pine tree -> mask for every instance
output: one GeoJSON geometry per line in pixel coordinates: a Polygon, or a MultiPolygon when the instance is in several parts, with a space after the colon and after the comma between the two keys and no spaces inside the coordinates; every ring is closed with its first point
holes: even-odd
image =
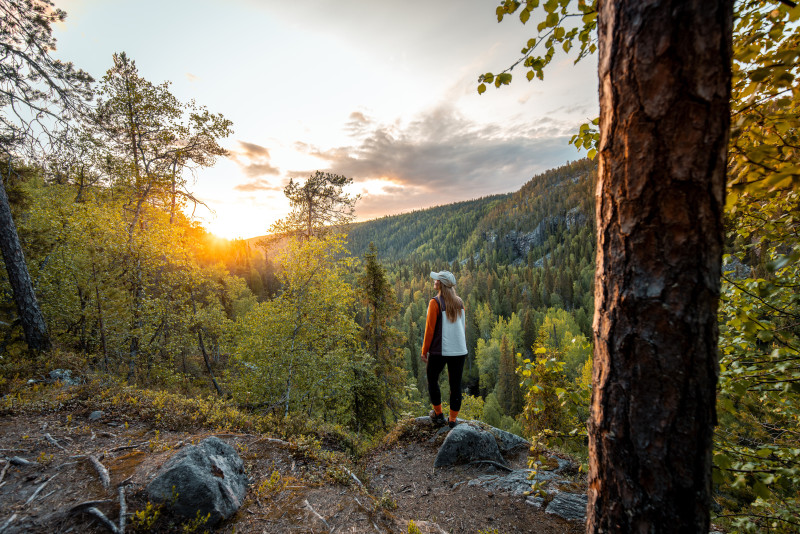
{"type": "Polygon", "coordinates": [[[400,308],[396,301],[392,285],[388,282],[385,271],[378,261],[376,247],[371,243],[368,251],[364,256],[365,263],[363,272],[358,281],[361,294],[361,301],[366,307],[366,317],[362,335],[366,350],[375,360],[375,372],[380,384],[380,403],[374,410],[380,414],[382,423],[386,426],[385,414],[382,406],[388,407],[395,419],[399,417],[399,398],[405,382],[402,347],[405,342],[401,333],[391,325],[400,308]]]}

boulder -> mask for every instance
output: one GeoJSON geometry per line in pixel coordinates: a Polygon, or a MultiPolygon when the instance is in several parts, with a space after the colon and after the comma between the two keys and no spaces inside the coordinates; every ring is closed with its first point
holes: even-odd
{"type": "Polygon", "coordinates": [[[493,427],[489,427],[488,431],[494,435],[501,453],[504,455],[517,452],[528,449],[532,445],[528,441],[521,437],[506,431],[493,427]]]}
{"type": "Polygon", "coordinates": [[[61,369],[56,369],[49,372],[49,382],[61,382],[65,385],[69,386],[78,385],[84,382],[83,380],[77,377],[71,377],[71,370],[61,369]]]}
{"type": "Polygon", "coordinates": [[[176,454],[166,462],[145,489],[150,500],[164,503],[177,514],[187,518],[210,515],[207,525],[214,525],[235,513],[244,501],[249,481],[244,472],[244,463],[232,446],[215,437],[210,437],[196,445],[187,447],[176,454]]]}
{"type": "Polygon", "coordinates": [[[434,467],[441,467],[467,463],[478,460],[487,460],[506,465],[493,434],[472,423],[462,423],[451,430],[441,446],[434,462],[434,467]]]}
{"type": "Polygon", "coordinates": [[[98,421],[105,415],[103,411],[97,410],[98,411],[94,411],[89,414],[88,419],[91,421],[98,421]]]}

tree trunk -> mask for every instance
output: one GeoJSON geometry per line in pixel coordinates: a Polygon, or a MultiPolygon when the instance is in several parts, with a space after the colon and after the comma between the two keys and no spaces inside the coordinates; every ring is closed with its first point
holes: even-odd
{"type": "MultiPolygon", "coordinates": [[[[215,378],[209,359],[202,334],[202,328],[199,324],[196,326],[198,338],[198,345],[201,351],[207,370],[208,371],[212,382],[219,396],[222,396],[222,392],[215,378]]],[[[197,316],[196,304],[194,298],[193,291],[190,287],[190,298],[193,310],[193,316],[197,316]]]]}
{"type": "Polygon", "coordinates": [[[0,178],[0,247],[27,345],[31,350],[40,351],[50,349],[50,340],[45,321],[38,304],[14,222],[12,216],[9,202],[3,182],[0,178]]]}
{"type": "Polygon", "coordinates": [[[589,426],[590,470],[587,532],[708,532],[711,479],[711,454],[717,375],[717,308],[720,284],[726,159],[731,75],[732,1],[701,2],[620,0],[599,2],[600,158],[597,197],[597,263],[595,293],[593,394],[589,426]]]}
{"type": "Polygon", "coordinates": [[[103,317],[103,313],[101,303],[101,299],[97,279],[96,268],[93,258],[92,261],[92,269],[93,279],[95,287],[96,303],[98,318],[98,323],[100,331],[101,343],[103,353],[105,372],[108,373],[110,368],[109,362],[107,342],[105,332],[103,317]]]}

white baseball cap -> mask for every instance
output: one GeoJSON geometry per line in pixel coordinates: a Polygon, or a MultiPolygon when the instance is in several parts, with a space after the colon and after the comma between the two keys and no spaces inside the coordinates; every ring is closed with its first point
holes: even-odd
{"type": "Polygon", "coordinates": [[[456,285],[456,281],[455,276],[450,272],[445,270],[438,272],[431,272],[430,277],[435,280],[438,280],[443,283],[448,287],[453,287],[456,285]]]}

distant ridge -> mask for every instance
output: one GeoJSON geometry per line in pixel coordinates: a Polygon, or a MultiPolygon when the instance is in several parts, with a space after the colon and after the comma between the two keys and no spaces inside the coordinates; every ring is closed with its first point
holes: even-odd
{"type": "MultiPolygon", "coordinates": [[[[520,261],[524,255],[531,253],[538,258],[544,257],[555,244],[547,242],[550,235],[562,235],[571,222],[593,223],[593,193],[597,170],[596,162],[586,159],[582,159],[534,176],[516,192],[489,196],[390,215],[349,225],[347,249],[355,256],[363,256],[371,242],[375,243],[381,261],[397,261],[410,260],[437,263],[459,261],[463,262],[470,258],[492,257],[501,263],[520,261]]],[[[244,239],[252,249],[262,250],[259,244],[266,236],[244,239]]]]}
{"type": "Polygon", "coordinates": [[[594,220],[592,195],[597,169],[596,163],[587,159],[582,159],[535,176],[514,193],[495,195],[388,216],[351,225],[348,238],[348,248],[353,255],[362,256],[372,241],[376,245],[380,258],[385,261],[410,260],[436,262],[466,261],[470,257],[493,255],[503,263],[513,261],[535,247],[542,248],[550,234],[563,233],[564,227],[574,222],[587,223],[594,220]],[[520,239],[529,241],[520,244],[520,239]]]}

